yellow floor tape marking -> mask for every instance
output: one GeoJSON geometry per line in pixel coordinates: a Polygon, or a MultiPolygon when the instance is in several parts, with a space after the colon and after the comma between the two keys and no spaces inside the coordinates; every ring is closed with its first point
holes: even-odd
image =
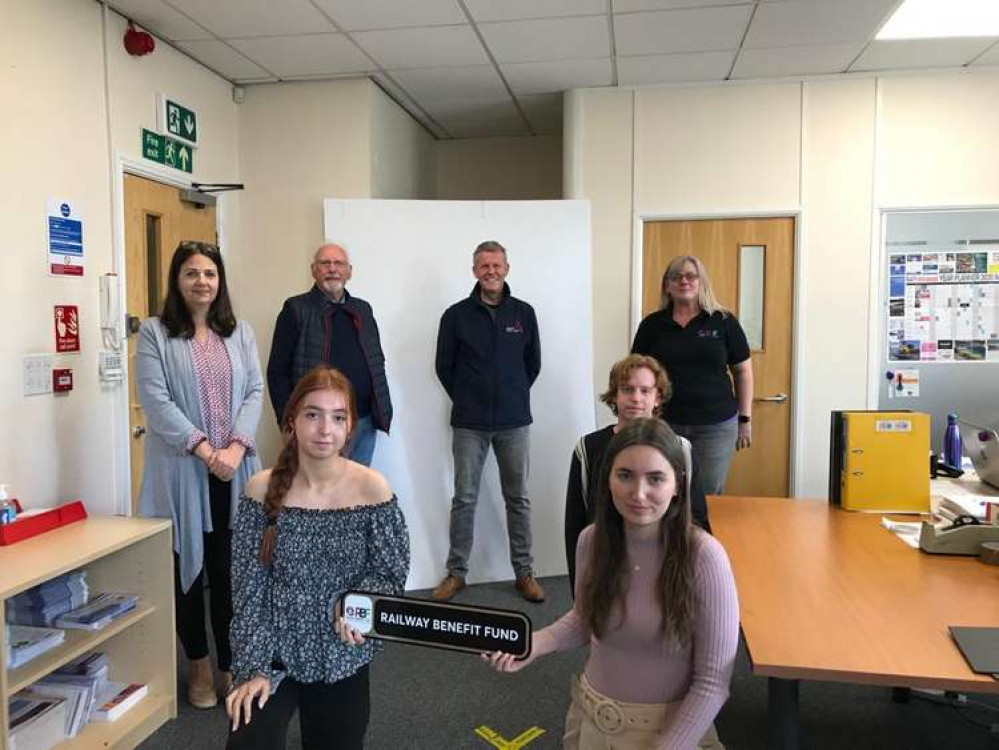
{"type": "Polygon", "coordinates": [[[511,740],[508,740],[497,732],[486,725],[481,725],[474,730],[476,734],[498,750],[520,750],[538,737],[544,734],[546,731],[537,726],[533,726],[511,740]]]}

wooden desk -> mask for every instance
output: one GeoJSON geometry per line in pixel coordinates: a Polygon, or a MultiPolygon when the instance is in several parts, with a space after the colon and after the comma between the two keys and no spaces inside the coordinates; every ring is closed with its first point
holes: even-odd
{"type": "Polygon", "coordinates": [[[947,631],[950,625],[999,626],[999,567],[981,565],[976,558],[930,555],[911,549],[880,525],[880,514],[851,513],[830,507],[826,501],[722,496],[709,498],[711,527],[731,558],[740,598],[741,624],[754,672],[769,678],[769,744],[773,747],[800,747],[797,713],[798,681],[802,679],[999,694],[999,681],[972,672],[947,631]]]}

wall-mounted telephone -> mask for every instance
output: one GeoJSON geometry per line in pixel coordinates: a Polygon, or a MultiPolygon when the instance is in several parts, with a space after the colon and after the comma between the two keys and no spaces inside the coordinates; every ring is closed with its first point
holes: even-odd
{"type": "Polygon", "coordinates": [[[117,349],[122,336],[122,324],[123,314],[121,306],[121,298],[118,275],[114,274],[103,274],[99,280],[100,302],[100,323],[106,346],[117,349]]]}
{"type": "Polygon", "coordinates": [[[100,312],[100,324],[104,350],[99,353],[99,373],[102,381],[108,383],[121,381],[124,376],[122,364],[121,343],[124,337],[123,324],[123,315],[119,278],[116,274],[110,273],[99,276],[100,312]]]}

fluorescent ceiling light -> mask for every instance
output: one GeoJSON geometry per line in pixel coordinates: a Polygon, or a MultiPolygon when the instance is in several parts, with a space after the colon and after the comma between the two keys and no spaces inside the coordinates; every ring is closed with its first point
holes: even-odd
{"type": "Polygon", "coordinates": [[[877,40],[999,36],[999,0],[904,0],[876,35],[877,40]]]}

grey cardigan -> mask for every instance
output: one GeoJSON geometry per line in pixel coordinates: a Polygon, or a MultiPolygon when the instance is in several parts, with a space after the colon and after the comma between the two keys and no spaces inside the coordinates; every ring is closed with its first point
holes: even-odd
{"type": "MultiPolygon", "coordinates": [[[[174,551],[179,555],[182,591],[188,591],[203,567],[203,534],[212,531],[207,468],[201,460],[186,450],[186,444],[193,430],[205,431],[189,339],[169,337],[158,317],[143,321],[138,336],[136,363],[138,395],[146,416],[148,430],[145,438],[144,467],[139,500],[139,514],[146,517],[172,518],[174,526],[174,551]]],[[[261,412],[263,385],[253,331],[247,323],[239,321],[233,334],[224,339],[232,369],[232,425],[234,433],[254,437],[261,412]]],[[[257,456],[248,452],[231,481],[231,525],[235,521],[237,504],[245,483],[261,466],[257,456]]]]}

